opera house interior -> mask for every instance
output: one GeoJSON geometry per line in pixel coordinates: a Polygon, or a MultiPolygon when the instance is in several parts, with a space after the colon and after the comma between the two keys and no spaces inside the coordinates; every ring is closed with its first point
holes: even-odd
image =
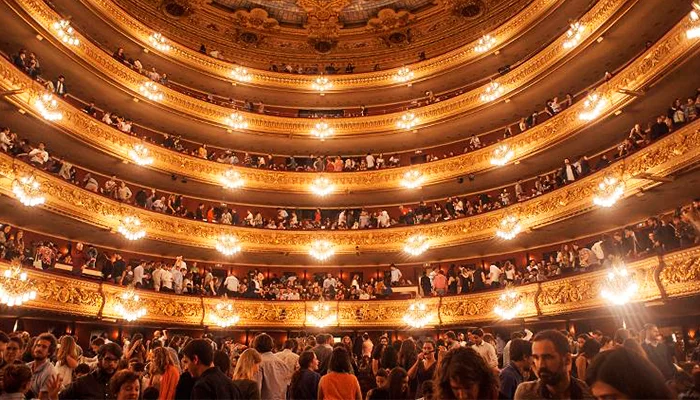
{"type": "Polygon", "coordinates": [[[699,0],[0,0],[0,400],[23,399],[359,399],[700,399],[700,13],[699,0]]]}

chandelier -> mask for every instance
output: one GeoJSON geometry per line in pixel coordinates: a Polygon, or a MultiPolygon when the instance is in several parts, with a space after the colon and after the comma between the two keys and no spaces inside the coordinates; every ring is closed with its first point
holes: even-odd
{"type": "Polygon", "coordinates": [[[498,166],[502,166],[506,164],[513,158],[515,153],[508,144],[504,143],[496,147],[493,151],[492,157],[490,159],[490,164],[498,166]]]}
{"type": "Polygon", "coordinates": [[[45,93],[38,98],[35,102],[35,106],[36,108],[43,118],[49,121],[55,121],[63,119],[63,113],[58,110],[58,102],[53,95],[49,93],[45,93]]]}
{"type": "Polygon", "coordinates": [[[231,168],[226,171],[221,178],[221,181],[224,188],[229,189],[236,189],[241,187],[244,185],[244,181],[242,178],[240,173],[231,168]]]}
{"type": "Polygon", "coordinates": [[[492,36],[487,34],[480,38],[475,47],[474,50],[479,53],[482,53],[487,51],[494,47],[497,41],[492,36]]]}
{"type": "Polygon", "coordinates": [[[313,325],[317,327],[322,328],[326,327],[330,325],[337,324],[338,317],[336,311],[331,309],[330,305],[320,300],[309,309],[307,308],[306,323],[313,325]]]}
{"type": "Polygon", "coordinates": [[[399,68],[395,74],[393,76],[394,81],[402,83],[405,83],[411,80],[414,76],[414,72],[409,68],[404,66],[404,67],[399,68]]]}
{"type": "Polygon", "coordinates": [[[418,124],[419,120],[414,113],[408,111],[402,115],[396,123],[398,128],[406,130],[410,130],[414,128],[418,124]]]}
{"type": "Polygon", "coordinates": [[[518,315],[523,309],[524,305],[522,301],[522,296],[518,294],[515,290],[510,289],[506,289],[505,293],[501,294],[494,308],[494,313],[503,319],[508,320],[512,319],[518,315]]]}
{"type": "Polygon", "coordinates": [[[327,178],[323,177],[319,177],[314,180],[310,186],[311,191],[315,194],[322,197],[328,195],[334,191],[335,187],[333,183],[327,178]]]}
{"type": "Polygon", "coordinates": [[[332,88],[333,84],[328,78],[323,76],[319,76],[313,81],[312,86],[313,89],[318,91],[322,94],[324,93],[323,92],[332,88]]]}
{"type": "Polygon", "coordinates": [[[171,46],[167,42],[167,40],[161,33],[155,32],[149,36],[149,41],[152,46],[157,50],[162,52],[166,52],[170,50],[171,46]]]}
{"type": "Polygon", "coordinates": [[[700,38],[700,2],[695,1],[693,4],[694,9],[690,12],[689,17],[693,26],[686,31],[687,39],[695,39],[700,38]]]}
{"type": "Polygon", "coordinates": [[[225,123],[233,129],[237,130],[248,129],[248,123],[245,118],[241,113],[235,111],[226,118],[225,123]]]}
{"type": "Polygon", "coordinates": [[[629,302],[634,296],[638,290],[638,285],[630,275],[626,267],[622,262],[620,264],[612,266],[605,279],[602,284],[601,297],[608,302],[614,305],[623,305],[629,302]]]}
{"type": "Polygon", "coordinates": [[[236,66],[231,72],[231,75],[234,80],[241,82],[249,82],[252,80],[252,76],[247,70],[247,69],[240,66],[236,66]]]}
{"type": "Polygon", "coordinates": [[[133,287],[130,287],[118,297],[117,304],[115,309],[122,319],[131,322],[137,320],[145,315],[147,311],[141,304],[140,297],[134,291],[133,287]]]}
{"type": "Polygon", "coordinates": [[[606,176],[599,184],[596,190],[596,193],[593,198],[594,204],[599,206],[608,208],[611,207],[623,196],[625,187],[624,182],[612,176],[606,176]]]}
{"type": "Polygon", "coordinates": [[[332,257],[335,253],[334,245],[330,242],[325,240],[316,240],[310,244],[309,251],[309,255],[310,255],[320,261],[324,261],[332,257]]]}
{"type": "Polygon", "coordinates": [[[415,235],[408,238],[404,247],[404,251],[409,254],[413,256],[417,256],[429,249],[429,245],[428,241],[426,237],[422,235],[415,235]]]}
{"type": "Polygon", "coordinates": [[[334,134],[334,130],[329,124],[324,121],[318,121],[315,125],[311,132],[312,135],[322,140],[322,141],[334,134]]]}
{"type": "Polygon", "coordinates": [[[63,42],[68,45],[76,46],[80,43],[79,39],[75,37],[75,33],[74,29],[70,26],[70,22],[62,19],[54,23],[53,26],[54,30],[56,30],[58,38],[63,42]]]}
{"type": "Polygon", "coordinates": [[[577,21],[570,24],[570,28],[566,33],[566,38],[563,43],[563,47],[566,49],[570,49],[576,46],[579,42],[581,40],[582,34],[585,30],[585,26],[580,22],[577,21]]]}
{"type": "Polygon", "coordinates": [[[508,213],[500,222],[496,234],[499,237],[506,240],[510,240],[514,238],[521,232],[522,228],[519,219],[514,215],[508,213]]]}
{"type": "Polygon", "coordinates": [[[411,170],[406,172],[401,180],[401,184],[405,187],[409,189],[420,188],[425,179],[421,172],[417,170],[411,170]]]}
{"type": "Polygon", "coordinates": [[[584,111],[578,114],[580,119],[586,121],[590,121],[600,116],[608,104],[607,98],[594,93],[589,94],[584,102],[584,111]]]}
{"type": "Polygon", "coordinates": [[[212,318],[217,325],[222,328],[226,328],[235,325],[240,321],[240,317],[235,311],[235,309],[231,303],[225,302],[223,301],[216,304],[212,317],[212,318]]]}
{"type": "Polygon", "coordinates": [[[423,328],[429,324],[434,317],[434,313],[428,313],[426,304],[418,300],[410,304],[406,312],[403,316],[403,321],[408,325],[414,328],[423,328]]]}
{"type": "Polygon", "coordinates": [[[140,85],[139,90],[145,97],[152,101],[160,101],[165,97],[161,91],[158,87],[156,83],[152,81],[147,81],[140,85]]]}
{"type": "Polygon", "coordinates": [[[218,251],[226,256],[230,256],[240,252],[241,248],[237,238],[235,236],[227,234],[223,234],[217,238],[215,247],[218,251]]]}
{"type": "Polygon", "coordinates": [[[19,306],[28,301],[36,299],[37,293],[34,284],[28,278],[27,273],[22,271],[21,263],[19,259],[13,259],[11,263],[10,267],[6,269],[0,279],[0,304],[4,304],[10,307],[19,306]]]}
{"type": "Polygon", "coordinates": [[[36,179],[34,175],[21,174],[21,176],[14,178],[12,185],[12,190],[16,197],[23,205],[31,207],[43,204],[45,201],[45,197],[42,192],[40,183],[36,179]]]}
{"type": "Polygon", "coordinates": [[[137,164],[143,166],[153,164],[154,160],[150,155],[148,148],[144,145],[140,143],[137,143],[132,146],[128,153],[132,160],[137,164]]]}
{"type": "Polygon", "coordinates": [[[490,102],[495,100],[501,96],[504,92],[504,89],[497,81],[493,81],[487,85],[485,89],[480,98],[482,102],[490,102]]]}
{"type": "Polygon", "coordinates": [[[145,230],[141,226],[141,222],[139,218],[134,216],[125,216],[121,221],[117,229],[117,231],[123,235],[126,239],[133,241],[138,240],[144,238],[146,234],[145,230]]]}

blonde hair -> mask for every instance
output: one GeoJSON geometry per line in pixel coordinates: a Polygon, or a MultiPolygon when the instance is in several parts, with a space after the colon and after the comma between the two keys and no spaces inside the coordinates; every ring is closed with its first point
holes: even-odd
{"type": "Polygon", "coordinates": [[[259,352],[253,348],[249,348],[244,351],[240,356],[237,362],[233,375],[233,380],[240,380],[244,379],[251,380],[255,380],[255,377],[253,375],[253,369],[255,365],[260,364],[262,360],[259,352]]]}
{"type": "Polygon", "coordinates": [[[66,364],[66,358],[69,356],[77,361],[79,357],[78,352],[78,348],[75,339],[71,336],[65,335],[60,338],[59,343],[59,348],[57,354],[57,358],[62,364],[66,364]]]}
{"type": "Polygon", "coordinates": [[[149,371],[150,375],[155,375],[164,374],[166,370],[169,365],[175,365],[167,349],[163,347],[159,347],[153,350],[152,358],[149,371]]]}

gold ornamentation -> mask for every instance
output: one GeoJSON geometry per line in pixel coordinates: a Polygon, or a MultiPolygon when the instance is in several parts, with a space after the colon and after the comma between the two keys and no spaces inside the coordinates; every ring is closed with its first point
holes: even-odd
{"type": "Polygon", "coordinates": [[[269,16],[268,12],[261,8],[254,8],[249,11],[243,9],[235,11],[232,21],[234,24],[246,29],[253,29],[261,31],[279,31],[280,27],[279,22],[274,18],[269,16]]]}
{"type": "Polygon", "coordinates": [[[377,17],[369,19],[367,23],[367,29],[374,32],[387,32],[403,28],[412,23],[416,20],[416,16],[410,12],[405,10],[396,11],[390,8],[379,10],[377,17]]]}

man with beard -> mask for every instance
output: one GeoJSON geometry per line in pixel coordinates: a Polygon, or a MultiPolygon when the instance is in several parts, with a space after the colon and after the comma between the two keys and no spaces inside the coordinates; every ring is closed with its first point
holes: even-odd
{"type": "Polygon", "coordinates": [[[96,399],[106,399],[111,397],[109,384],[110,380],[117,370],[118,363],[122,356],[122,349],[118,344],[112,342],[101,345],[97,352],[98,363],[96,369],[88,374],[81,377],[74,381],[58,394],[59,400],[96,399]]]}
{"type": "Polygon", "coordinates": [[[51,333],[46,333],[39,336],[32,347],[32,354],[33,360],[26,365],[30,367],[32,373],[32,377],[30,383],[30,389],[33,395],[26,398],[49,399],[50,380],[56,375],[56,371],[49,359],[55,352],[57,345],[57,340],[51,333]]]}
{"type": "MultiPolygon", "coordinates": [[[[501,397],[507,399],[512,399],[515,393],[517,388],[525,379],[529,378],[531,370],[531,363],[532,351],[531,344],[526,341],[521,338],[515,338],[510,341],[510,355],[509,362],[501,372],[499,376],[501,397]]],[[[520,331],[516,333],[523,335],[520,331]]]]}
{"type": "Polygon", "coordinates": [[[534,370],[539,380],[521,383],[515,392],[514,399],[518,400],[541,399],[594,399],[585,383],[578,379],[571,377],[569,373],[572,361],[568,340],[563,334],[555,330],[546,330],[536,334],[532,341],[532,358],[534,362],[534,370]]]}

